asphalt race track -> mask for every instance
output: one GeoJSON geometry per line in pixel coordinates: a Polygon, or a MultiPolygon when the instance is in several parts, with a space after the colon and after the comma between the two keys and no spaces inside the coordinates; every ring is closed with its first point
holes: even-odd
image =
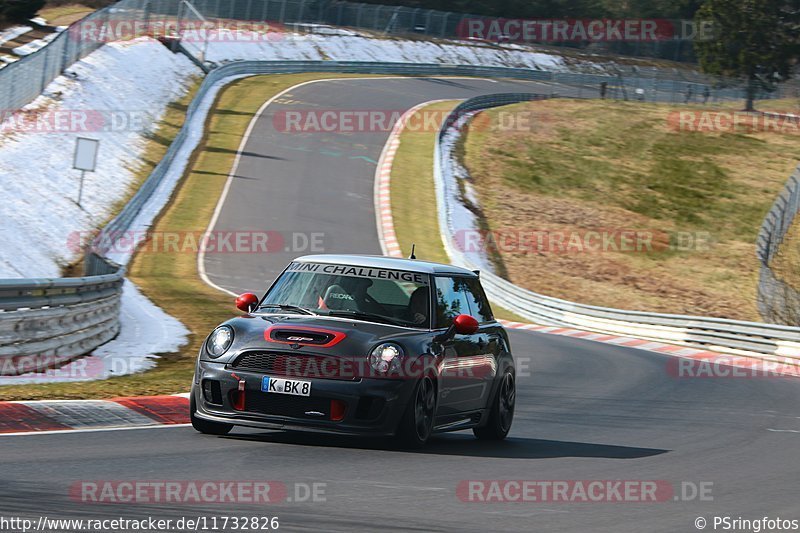
{"type": "MultiPolygon", "coordinates": [[[[0,437],[0,508],[4,515],[67,517],[173,517],[207,515],[280,516],[281,529],[319,531],[403,529],[421,531],[695,531],[695,519],[717,516],[798,518],[797,491],[800,474],[800,382],[779,378],[746,379],[674,378],[668,370],[669,356],[561,336],[511,331],[514,355],[532,366],[532,375],[519,374],[516,417],[509,440],[494,445],[476,441],[470,432],[438,436],[422,451],[397,451],[390,442],[305,434],[236,430],[227,437],[202,436],[188,427],[0,437]],[[70,500],[69,487],[82,480],[274,480],[286,483],[325,483],[325,502],[290,502],[267,507],[242,504],[230,506],[88,504],[70,500]],[[464,480],[665,480],[672,484],[680,500],[682,482],[688,487],[710,482],[713,501],[674,501],[638,503],[581,502],[475,503],[460,501],[455,489],[464,480]]],[[[286,109],[405,109],[424,101],[520,90],[551,92],[553,86],[473,80],[391,79],[323,82],[298,87],[269,107],[253,129],[217,225],[216,230],[270,229],[281,232],[324,233],[325,252],[380,253],[373,209],[373,175],[387,133],[288,135],[275,130],[274,114],[286,109]]],[[[267,256],[232,254],[207,257],[206,266],[211,281],[231,291],[261,290],[295,253],[280,252],[267,256]]]]}

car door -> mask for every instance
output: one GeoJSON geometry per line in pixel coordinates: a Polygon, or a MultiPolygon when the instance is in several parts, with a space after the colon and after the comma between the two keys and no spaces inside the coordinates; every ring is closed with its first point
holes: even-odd
{"type": "Polygon", "coordinates": [[[475,351],[472,355],[476,388],[480,384],[480,396],[475,399],[475,408],[479,409],[487,406],[493,383],[497,375],[500,357],[505,345],[501,326],[494,318],[489,302],[481,285],[478,277],[471,277],[466,279],[464,288],[470,308],[471,315],[479,321],[479,328],[476,334],[475,351]]]}
{"type": "MultiPolygon", "coordinates": [[[[443,358],[440,366],[438,414],[440,418],[447,418],[462,412],[473,411],[485,407],[484,397],[494,374],[494,366],[493,357],[486,351],[491,349],[490,334],[492,329],[487,326],[471,335],[462,335],[457,333],[450,339],[443,343],[443,358]]],[[[472,314],[470,303],[469,277],[464,276],[435,276],[435,312],[436,328],[448,328],[458,314],[472,314]]]]}

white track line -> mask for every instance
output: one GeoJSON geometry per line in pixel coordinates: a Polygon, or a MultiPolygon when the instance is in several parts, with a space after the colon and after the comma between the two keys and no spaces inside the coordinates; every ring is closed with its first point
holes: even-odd
{"type": "Polygon", "coordinates": [[[81,433],[106,432],[115,431],[140,430],[160,429],[171,428],[180,428],[191,427],[190,423],[184,424],[167,424],[140,426],[126,426],[118,427],[96,428],[71,429],[57,430],[36,431],[0,433],[0,438],[6,437],[17,436],[46,435],[60,434],[81,433]]]}

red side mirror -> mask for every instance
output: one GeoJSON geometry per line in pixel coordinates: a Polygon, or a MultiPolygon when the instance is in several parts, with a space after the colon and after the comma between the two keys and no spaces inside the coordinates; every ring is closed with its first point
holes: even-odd
{"type": "Polygon", "coordinates": [[[475,333],[479,327],[479,323],[474,317],[464,314],[456,316],[453,323],[456,333],[463,335],[470,335],[475,333]]]}
{"type": "Polygon", "coordinates": [[[242,311],[248,313],[252,311],[259,302],[259,298],[255,294],[251,293],[244,293],[236,298],[235,303],[237,308],[242,311]]]}

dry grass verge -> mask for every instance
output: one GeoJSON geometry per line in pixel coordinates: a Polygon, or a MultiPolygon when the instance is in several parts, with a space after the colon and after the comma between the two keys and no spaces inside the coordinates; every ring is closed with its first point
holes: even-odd
{"type": "MultiPolygon", "coordinates": [[[[512,238],[497,249],[512,282],[544,294],[590,304],[620,308],[758,320],[755,297],[758,264],[753,245],[764,216],[796,164],[798,134],[741,131],[715,132],[679,131],[667,125],[670,114],[681,110],[702,111],[701,106],[679,107],[628,102],[553,100],[520,104],[488,111],[489,124],[497,124],[502,115],[530,117],[532,129],[472,128],[464,142],[465,162],[473,178],[487,226],[494,234],[512,238]],[[621,248],[624,231],[640,232],[631,251],[619,250],[601,240],[601,252],[588,252],[595,231],[612,238],[621,248]],[[550,241],[541,248],[515,240],[534,237],[534,244],[543,236],[550,241]],[[576,246],[558,245],[558,238],[576,246]]],[[[771,101],[770,108],[787,109],[797,103],[771,101]]],[[[733,103],[724,109],[737,109],[733,103]]]]}

